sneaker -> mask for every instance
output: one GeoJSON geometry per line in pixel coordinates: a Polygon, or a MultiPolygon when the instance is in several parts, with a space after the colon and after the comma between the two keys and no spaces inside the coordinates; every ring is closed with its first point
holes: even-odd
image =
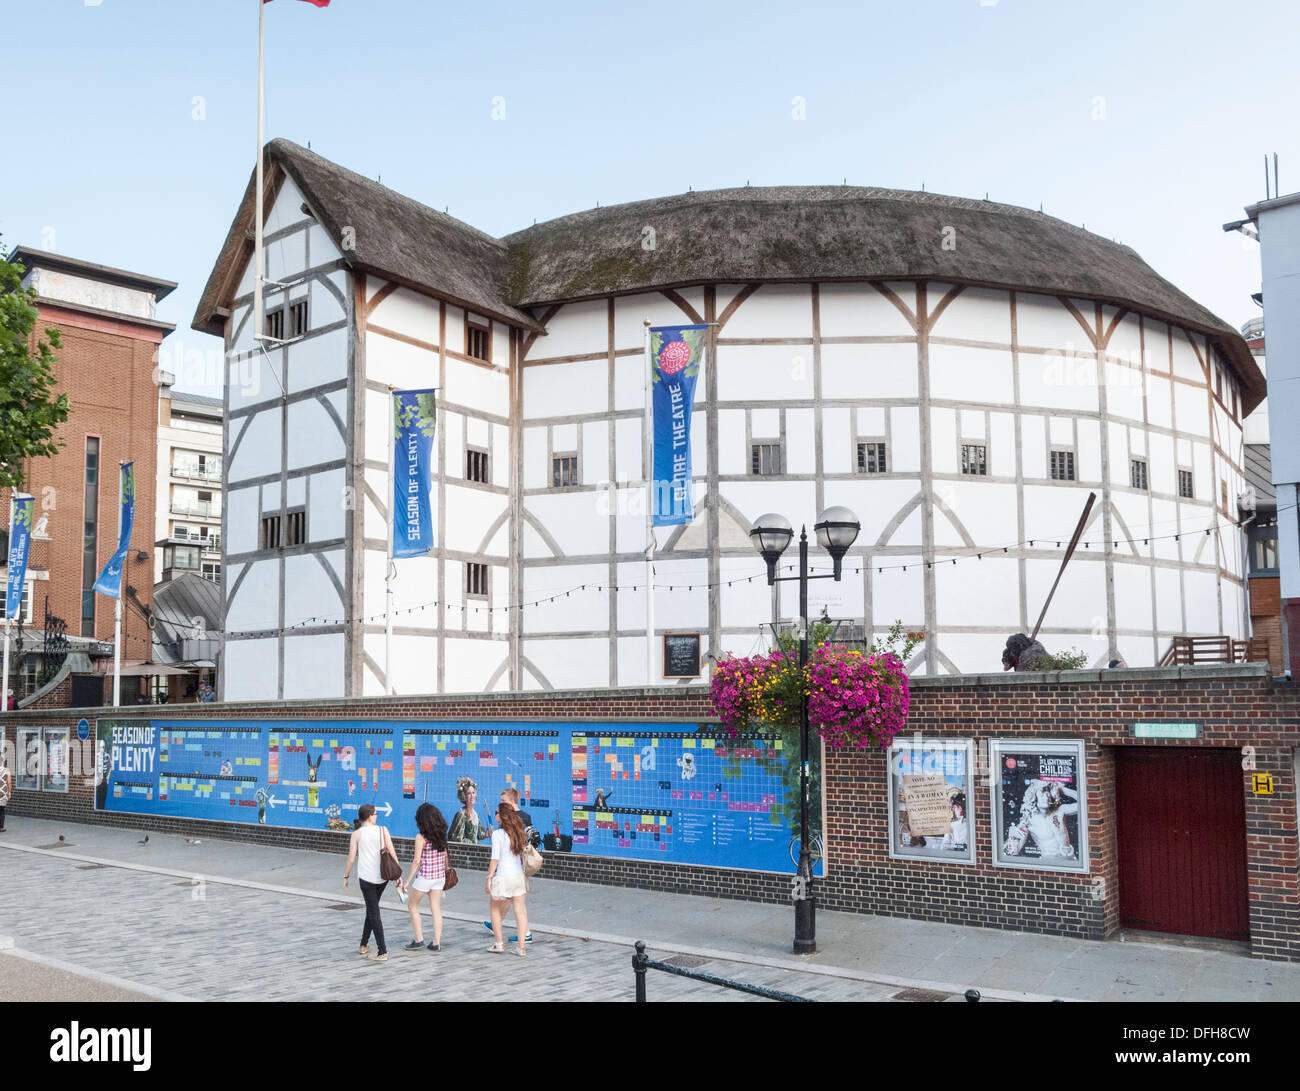
{"type": "MultiPolygon", "coordinates": [[[[524,942],[529,943],[533,942],[533,934],[530,932],[526,933],[524,937],[524,942]]],[[[517,942],[518,936],[510,936],[508,942],[514,943],[517,942]]]]}
{"type": "Polygon", "coordinates": [[[403,949],[407,951],[416,951],[424,949],[424,942],[421,940],[413,940],[405,945],[403,949]]]}
{"type": "Polygon", "coordinates": [[[490,921],[486,920],[482,922],[485,928],[491,932],[492,928],[490,921]]]}
{"type": "Polygon", "coordinates": [[[369,955],[369,950],[370,950],[368,945],[360,945],[358,952],[363,958],[369,955]]]}
{"type": "Polygon", "coordinates": [[[427,949],[433,952],[440,952],[440,945],[431,942],[427,945],[427,949]]]}
{"type": "Polygon", "coordinates": [[[490,953],[503,953],[504,949],[503,944],[493,943],[486,949],[490,953]]]}
{"type": "Polygon", "coordinates": [[[371,961],[386,963],[389,957],[387,953],[383,953],[375,956],[371,961]]]}

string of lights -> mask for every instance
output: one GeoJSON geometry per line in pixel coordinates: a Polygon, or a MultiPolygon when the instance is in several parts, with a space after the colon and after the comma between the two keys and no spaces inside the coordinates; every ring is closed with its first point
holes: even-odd
{"type": "MultiPolygon", "coordinates": [[[[847,557],[843,568],[859,575],[874,568],[877,574],[943,567],[1010,554],[1010,550],[1061,549],[1068,543],[1070,534],[1041,536],[988,547],[953,546],[934,550],[955,555],[888,564],[851,564],[847,557]]],[[[507,613],[545,606],[584,593],[639,592],[645,587],[643,580],[633,584],[581,583],[526,602],[496,606],[435,600],[394,610],[393,617],[441,609],[458,611],[463,615],[507,613]]],[[[1145,548],[1156,542],[1190,540],[1210,536],[1216,531],[1239,529],[1241,524],[1229,520],[1225,522],[1216,514],[1214,526],[1199,530],[1184,530],[1158,536],[1149,532],[1171,521],[1154,523],[1144,528],[1148,533],[1139,539],[1145,548]]],[[[703,580],[686,583],[656,584],[656,590],[670,592],[708,590],[767,581],[764,569],[751,575],[713,581],[703,580]]],[[[301,619],[285,627],[284,632],[340,626],[348,622],[346,618],[321,615],[301,619]]],[[[207,632],[204,626],[162,618],[164,624],[177,631],[207,632]]],[[[1122,542],[1136,549],[1139,536],[1131,532],[1123,538],[1109,539],[1112,550],[1118,550],[1122,542]]],[[[379,612],[354,620],[367,625],[384,623],[386,614],[379,612]]],[[[227,636],[246,637],[279,631],[262,629],[229,632],[227,636]]],[[[1079,545],[1087,552],[1095,545],[1103,549],[1108,541],[1093,538],[1080,541],[1079,545]]],[[[830,566],[810,566],[809,573],[830,572],[830,566]]],[[[779,566],[787,572],[794,572],[794,564],[779,566]]],[[[1293,503],[1277,510],[1284,511],[1296,507],[1293,503]]]]}

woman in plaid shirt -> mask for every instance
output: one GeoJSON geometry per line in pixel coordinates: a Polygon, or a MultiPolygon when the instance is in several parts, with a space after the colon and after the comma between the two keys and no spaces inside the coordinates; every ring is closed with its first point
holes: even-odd
{"type": "Polygon", "coordinates": [[[433,924],[433,940],[428,945],[428,950],[439,952],[442,927],[441,902],[448,862],[447,843],[447,826],[444,818],[435,806],[424,802],[417,810],[415,817],[419,832],[415,840],[414,857],[404,885],[413,892],[407,905],[415,936],[404,948],[409,951],[420,950],[424,945],[419,907],[422,894],[428,892],[433,924]]]}

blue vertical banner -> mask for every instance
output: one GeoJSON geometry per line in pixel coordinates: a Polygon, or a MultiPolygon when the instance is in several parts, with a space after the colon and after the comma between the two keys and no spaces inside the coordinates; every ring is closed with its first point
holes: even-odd
{"type": "Polygon", "coordinates": [[[134,461],[120,464],[120,496],[119,535],[117,548],[93,585],[94,590],[106,596],[117,599],[121,597],[122,574],[133,526],[135,499],[134,461]]]}
{"type": "Polygon", "coordinates": [[[7,563],[6,618],[13,618],[19,613],[27,568],[33,517],[34,498],[30,496],[14,496],[11,502],[9,549],[7,563]]]}
{"type": "Polygon", "coordinates": [[[670,526],[690,523],[693,519],[690,427],[695,388],[702,362],[707,325],[665,326],[650,329],[650,347],[653,393],[653,460],[652,509],[654,526],[670,526]]]}
{"type": "Polygon", "coordinates": [[[393,498],[392,557],[397,558],[426,555],[435,546],[431,511],[432,473],[432,443],[435,433],[435,389],[393,391],[394,439],[392,484],[393,498]]]}

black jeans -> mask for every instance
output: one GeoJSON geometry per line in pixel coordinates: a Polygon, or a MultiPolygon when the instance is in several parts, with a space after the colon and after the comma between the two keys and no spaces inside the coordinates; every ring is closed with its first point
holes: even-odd
{"type": "Polygon", "coordinates": [[[372,931],[377,942],[377,954],[382,955],[387,953],[381,916],[379,906],[379,901],[387,886],[387,881],[375,884],[359,878],[359,884],[366,904],[366,916],[361,939],[361,945],[366,946],[371,938],[372,931]]]}
{"type": "Polygon", "coordinates": [[[0,804],[0,829],[3,829],[5,826],[5,815],[6,807],[0,804]]]}

